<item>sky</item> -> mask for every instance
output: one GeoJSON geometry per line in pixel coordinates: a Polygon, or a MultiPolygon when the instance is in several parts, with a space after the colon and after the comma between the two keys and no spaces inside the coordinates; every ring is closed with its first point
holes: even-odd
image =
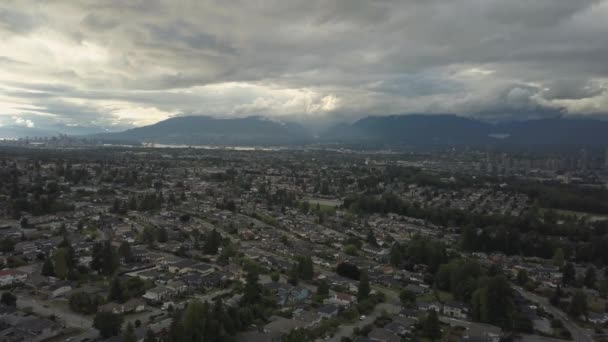
{"type": "Polygon", "coordinates": [[[322,125],[374,115],[418,113],[452,113],[490,121],[585,115],[600,116],[608,112],[608,0],[309,0],[301,1],[279,0],[104,0],[3,0],[0,4],[0,125],[30,128],[60,127],[117,130],[150,124],[178,115],[209,115],[219,117],[259,116],[322,125]]]}

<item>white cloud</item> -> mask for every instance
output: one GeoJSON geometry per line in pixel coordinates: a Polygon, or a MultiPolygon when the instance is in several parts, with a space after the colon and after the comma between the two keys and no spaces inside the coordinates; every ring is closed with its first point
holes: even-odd
{"type": "Polygon", "coordinates": [[[20,126],[24,126],[29,128],[33,128],[34,126],[34,122],[31,120],[13,116],[12,119],[13,119],[15,124],[20,126]]]}
{"type": "Polygon", "coordinates": [[[8,0],[0,4],[0,85],[0,115],[27,118],[39,126],[53,121],[68,125],[128,126],[149,124],[174,115],[199,114],[222,116],[262,115],[300,120],[325,118],[354,119],[362,116],[415,112],[453,112],[465,115],[485,116],[532,117],[565,110],[571,115],[608,112],[607,67],[604,59],[608,52],[608,0],[520,0],[406,1],[314,0],[217,2],[212,0],[182,1],[100,2],[91,0],[61,1],[8,0]]]}

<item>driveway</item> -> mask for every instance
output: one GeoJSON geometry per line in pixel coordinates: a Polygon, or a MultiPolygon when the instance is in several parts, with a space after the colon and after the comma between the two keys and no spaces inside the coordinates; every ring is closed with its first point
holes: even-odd
{"type": "Polygon", "coordinates": [[[593,340],[591,333],[587,330],[582,328],[575,323],[569,319],[568,315],[559,309],[551,305],[548,299],[544,297],[539,296],[533,293],[529,292],[518,286],[512,287],[521,294],[525,298],[531,301],[538,303],[545,310],[551,314],[555,317],[561,319],[565,326],[570,332],[574,341],[585,341],[592,342],[593,340]]]}

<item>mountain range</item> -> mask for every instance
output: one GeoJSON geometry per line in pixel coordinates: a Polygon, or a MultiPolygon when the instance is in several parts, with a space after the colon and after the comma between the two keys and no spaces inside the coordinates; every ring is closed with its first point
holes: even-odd
{"type": "MultiPolygon", "coordinates": [[[[341,123],[315,135],[300,124],[273,120],[258,116],[239,118],[216,118],[205,116],[184,116],[170,118],[152,125],[135,128],[120,132],[92,134],[87,136],[108,142],[112,141],[169,144],[206,145],[297,145],[314,143],[327,144],[351,144],[381,146],[477,145],[539,146],[548,145],[595,146],[608,146],[608,121],[589,118],[554,118],[496,123],[490,123],[476,119],[449,114],[426,115],[422,114],[409,114],[405,115],[372,116],[361,119],[353,123],[341,123]]],[[[36,136],[35,132],[22,127],[20,132],[13,130],[14,135],[29,133],[29,136],[36,136]]]]}
{"type": "Polygon", "coordinates": [[[229,145],[243,145],[247,144],[262,145],[304,144],[310,142],[312,137],[308,131],[299,124],[280,122],[256,116],[241,118],[220,119],[206,116],[181,116],[167,119],[152,125],[130,129],[123,132],[99,134],[94,137],[108,141],[113,140],[173,144],[202,145],[206,144],[229,145]]]}
{"type": "Polygon", "coordinates": [[[489,123],[471,118],[467,118],[449,114],[437,115],[422,115],[412,114],[377,117],[367,117],[349,125],[340,125],[332,128],[323,136],[328,139],[333,139],[340,142],[375,142],[408,145],[470,145],[487,144],[510,145],[608,145],[608,121],[585,118],[553,118],[496,123],[489,123]]]}

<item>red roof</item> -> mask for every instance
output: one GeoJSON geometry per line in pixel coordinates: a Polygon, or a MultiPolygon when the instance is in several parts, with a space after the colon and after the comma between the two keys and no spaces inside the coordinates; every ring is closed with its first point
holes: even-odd
{"type": "Polygon", "coordinates": [[[352,300],[352,296],[348,294],[344,293],[342,293],[338,292],[337,294],[336,292],[336,298],[339,300],[346,301],[350,301],[352,300]]]}
{"type": "Polygon", "coordinates": [[[0,270],[0,278],[1,276],[10,275],[14,275],[20,273],[19,271],[12,269],[6,269],[4,270],[0,270]]]}

